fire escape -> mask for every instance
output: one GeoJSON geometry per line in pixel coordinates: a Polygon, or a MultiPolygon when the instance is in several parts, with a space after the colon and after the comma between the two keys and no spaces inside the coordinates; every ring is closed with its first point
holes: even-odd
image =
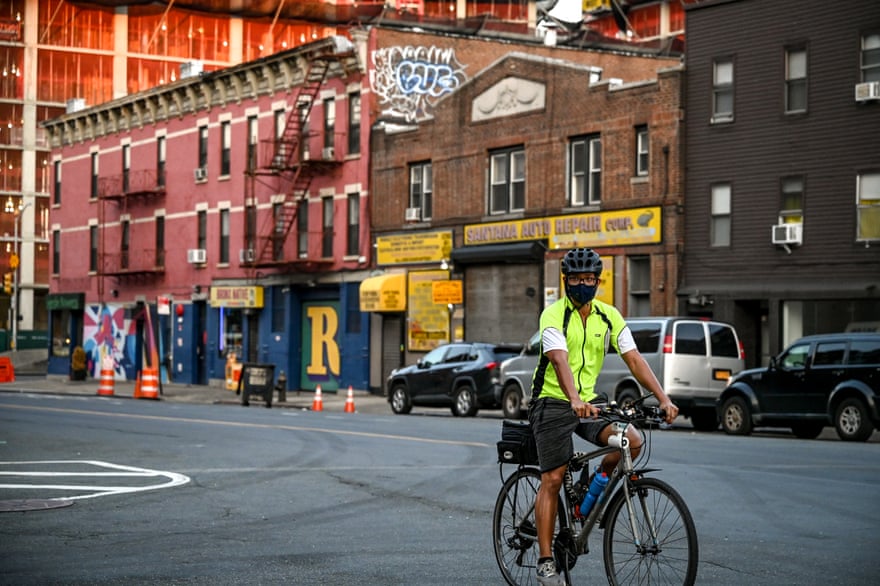
{"type": "Polygon", "coordinates": [[[97,186],[98,206],[98,243],[96,264],[97,268],[99,297],[104,298],[105,279],[148,281],[161,275],[165,272],[164,251],[132,244],[132,233],[133,221],[121,221],[122,217],[138,210],[152,210],[156,200],[165,196],[164,170],[126,171],[121,174],[99,178],[97,186]]]}
{"type": "Polygon", "coordinates": [[[275,193],[284,195],[283,202],[276,202],[269,214],[262,214],[260,225],[256,226],[256,212],[253,220],[245,219],[245,243],[240,256],[241,265],[251,268],[296,268],[303,271],[314,271],[333,262],[333,258],[324,258],[312,251],[318,249],[310,240],[306,250],[288,251],[286,245],[289,235],[294,232],[299,213],[306,213],[308,190],[314,178],[332,173],[341,166],[342,160],[335,147],[325,147],[315,154],[309,151],[308,121],[325,81],[331,73],[345,76],[358,68],[353,46],[334,45],[331,49],[309,55],[302,84],[297,87],[293,95],[293,107],[289,113],[283,130],[277,138],[261,142],[259,157],[260,165],[249,169],[246,185],[248,206],[256,206],[256,182],[266,178],[272,178],[266,184],[271,186],[275,193]]]}

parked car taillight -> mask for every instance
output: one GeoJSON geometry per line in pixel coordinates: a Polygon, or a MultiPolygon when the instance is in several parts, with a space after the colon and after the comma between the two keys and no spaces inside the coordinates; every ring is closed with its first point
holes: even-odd
{"type": "Polygon", "coordinates": [[[673,350],[673,344],[671,335],[666,335],[664,338],[662,350],[664,354],[671,354],[673,350]]]}
{"type": "Polygon", "coordinates": [[[739,357],[741,360],[745,360],[745,355],[744,346],[741,340],[739,342],[739,357]]]}

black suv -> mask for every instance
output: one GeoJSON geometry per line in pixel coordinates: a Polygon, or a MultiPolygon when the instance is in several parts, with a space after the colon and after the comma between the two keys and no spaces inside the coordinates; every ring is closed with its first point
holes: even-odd
{"type": "Polygon", "coordinates": [[[502,361],[518,354],[522,348],[521,344],[506,345],[475,342],[477,343],[450,343],[433,349],[415,364],[393,370],[387,379],[386,392],[392,411],[397,414],[408,414],[413,406],[450,407],[454,416],[474,416],[480,407],[493,408],[500,406],[496,398],[499,394],[499,369],[502,361]]]}
{"type": "Polygon", "coordinates": [[[722,427],[727,434],[748,435],[755,426],[789,426],[797,437],[808,439],[816,438],[825,426],[834,425],[840,438],[849,441],[866,441],[880,424],[880,334],[847,333],[807,336],[794,342],[765,368],[745,370],[735,375],[717,401],[717,408],[722,427]]]}

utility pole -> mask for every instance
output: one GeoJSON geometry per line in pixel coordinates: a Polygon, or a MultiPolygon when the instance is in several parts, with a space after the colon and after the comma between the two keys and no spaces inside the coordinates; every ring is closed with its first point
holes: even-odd
{"type": "Polygon", "coordinates": [[[23,212],[31,203],[29,202],[14,211],[14,252],[15,266],[11,266],[13,274],[13,286],[11,302],[12,312],[12,335],[11,346],[13,351],[17,353],[18,347],[17,338],[18,332],[19,310],[18,306],[19,296],[19,277],[20,255],[21,247],[19,237],[19,226],[23,212]]]}

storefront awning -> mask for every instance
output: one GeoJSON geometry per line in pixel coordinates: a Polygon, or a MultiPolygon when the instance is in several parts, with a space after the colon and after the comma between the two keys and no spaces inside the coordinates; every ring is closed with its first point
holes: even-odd
{"type": "Polygon", "coordinates": [[[360,310],[366,312],[401,312],[406,310],[406,275],[402,273],[395,273],[366,278],[361,284],[359,292],[360,304],[360,310]]]}
{"type": "Polygon", "coordinates": [[[454,249],[451,254],[452,261],[456,264],[497,263],[518,263],[543,261],[546,250],[546,246],[541,241],[516,242],[468,246],[454,249]]]}

